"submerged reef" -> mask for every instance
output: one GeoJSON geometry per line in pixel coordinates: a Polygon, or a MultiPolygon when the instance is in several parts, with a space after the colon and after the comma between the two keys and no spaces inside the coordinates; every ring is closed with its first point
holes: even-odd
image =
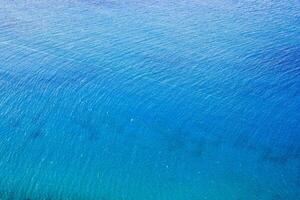
{"type": "Polygon", "coordinates": [[[43,136],[44,134],[43,129],[39,128],[34,130],[30,133],[29,138],[32,139],[37,139],[43,136]]]}
{"type": "Polygon", "coordinates": [[[290,161],[298,161],[300,164],[300,147],[297,145],[292,144],[290,145],[277,145],[265,147],[265,150],[263,151],[261,156],[262,160],[274,163],[281,164],[285,164],[290,161]]]}

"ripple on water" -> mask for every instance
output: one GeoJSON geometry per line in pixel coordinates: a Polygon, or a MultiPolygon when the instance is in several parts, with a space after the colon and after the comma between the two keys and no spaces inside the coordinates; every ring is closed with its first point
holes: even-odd
{"type": "Polygon", "coordinates": [[[299,8],[294,1],[247,1],[240,2],[228,0],[198,1],[179,1],[93,0],[35,1],[17,2],[0,0],[0,135],[0,199],[100,199],[104,200],[169,199],[175,200],[224,199],[278,199],[295,200],[300,196],[299,115],[299,30],[297,26],[299,17],[299,8]]]}

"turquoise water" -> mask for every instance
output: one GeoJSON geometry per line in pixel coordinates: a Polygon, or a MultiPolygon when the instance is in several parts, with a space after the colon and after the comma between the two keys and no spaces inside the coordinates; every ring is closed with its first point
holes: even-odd
{"type": "Polygon", "coordinates": [[[56,200],[60,199],[79,200],[247,200],[300,200],[300,0],[243,0],[174,0],[72,0],[22,1],[0,0],[0,199],[7,200],[56,200]]]}

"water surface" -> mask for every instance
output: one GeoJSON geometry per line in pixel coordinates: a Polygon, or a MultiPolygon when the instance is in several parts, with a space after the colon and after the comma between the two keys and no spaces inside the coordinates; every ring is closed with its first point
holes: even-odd
{"type": "Polygon", "coordinates": [[[18,1],[0,0],[0,199],[35,200],[41,199],[154,200],[298,200],[300,196],[300,5],[299,0],[243,0],[177,0],[143,0],[76,0],[18,1]]]}

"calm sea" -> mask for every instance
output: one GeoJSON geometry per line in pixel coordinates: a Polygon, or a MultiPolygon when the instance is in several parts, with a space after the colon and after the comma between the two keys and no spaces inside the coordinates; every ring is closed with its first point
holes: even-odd
{"type": "Polygon", "coordinates": [[[300,200],[300,0],[90,0],[0,0],[0,200],[300,200]]]}

